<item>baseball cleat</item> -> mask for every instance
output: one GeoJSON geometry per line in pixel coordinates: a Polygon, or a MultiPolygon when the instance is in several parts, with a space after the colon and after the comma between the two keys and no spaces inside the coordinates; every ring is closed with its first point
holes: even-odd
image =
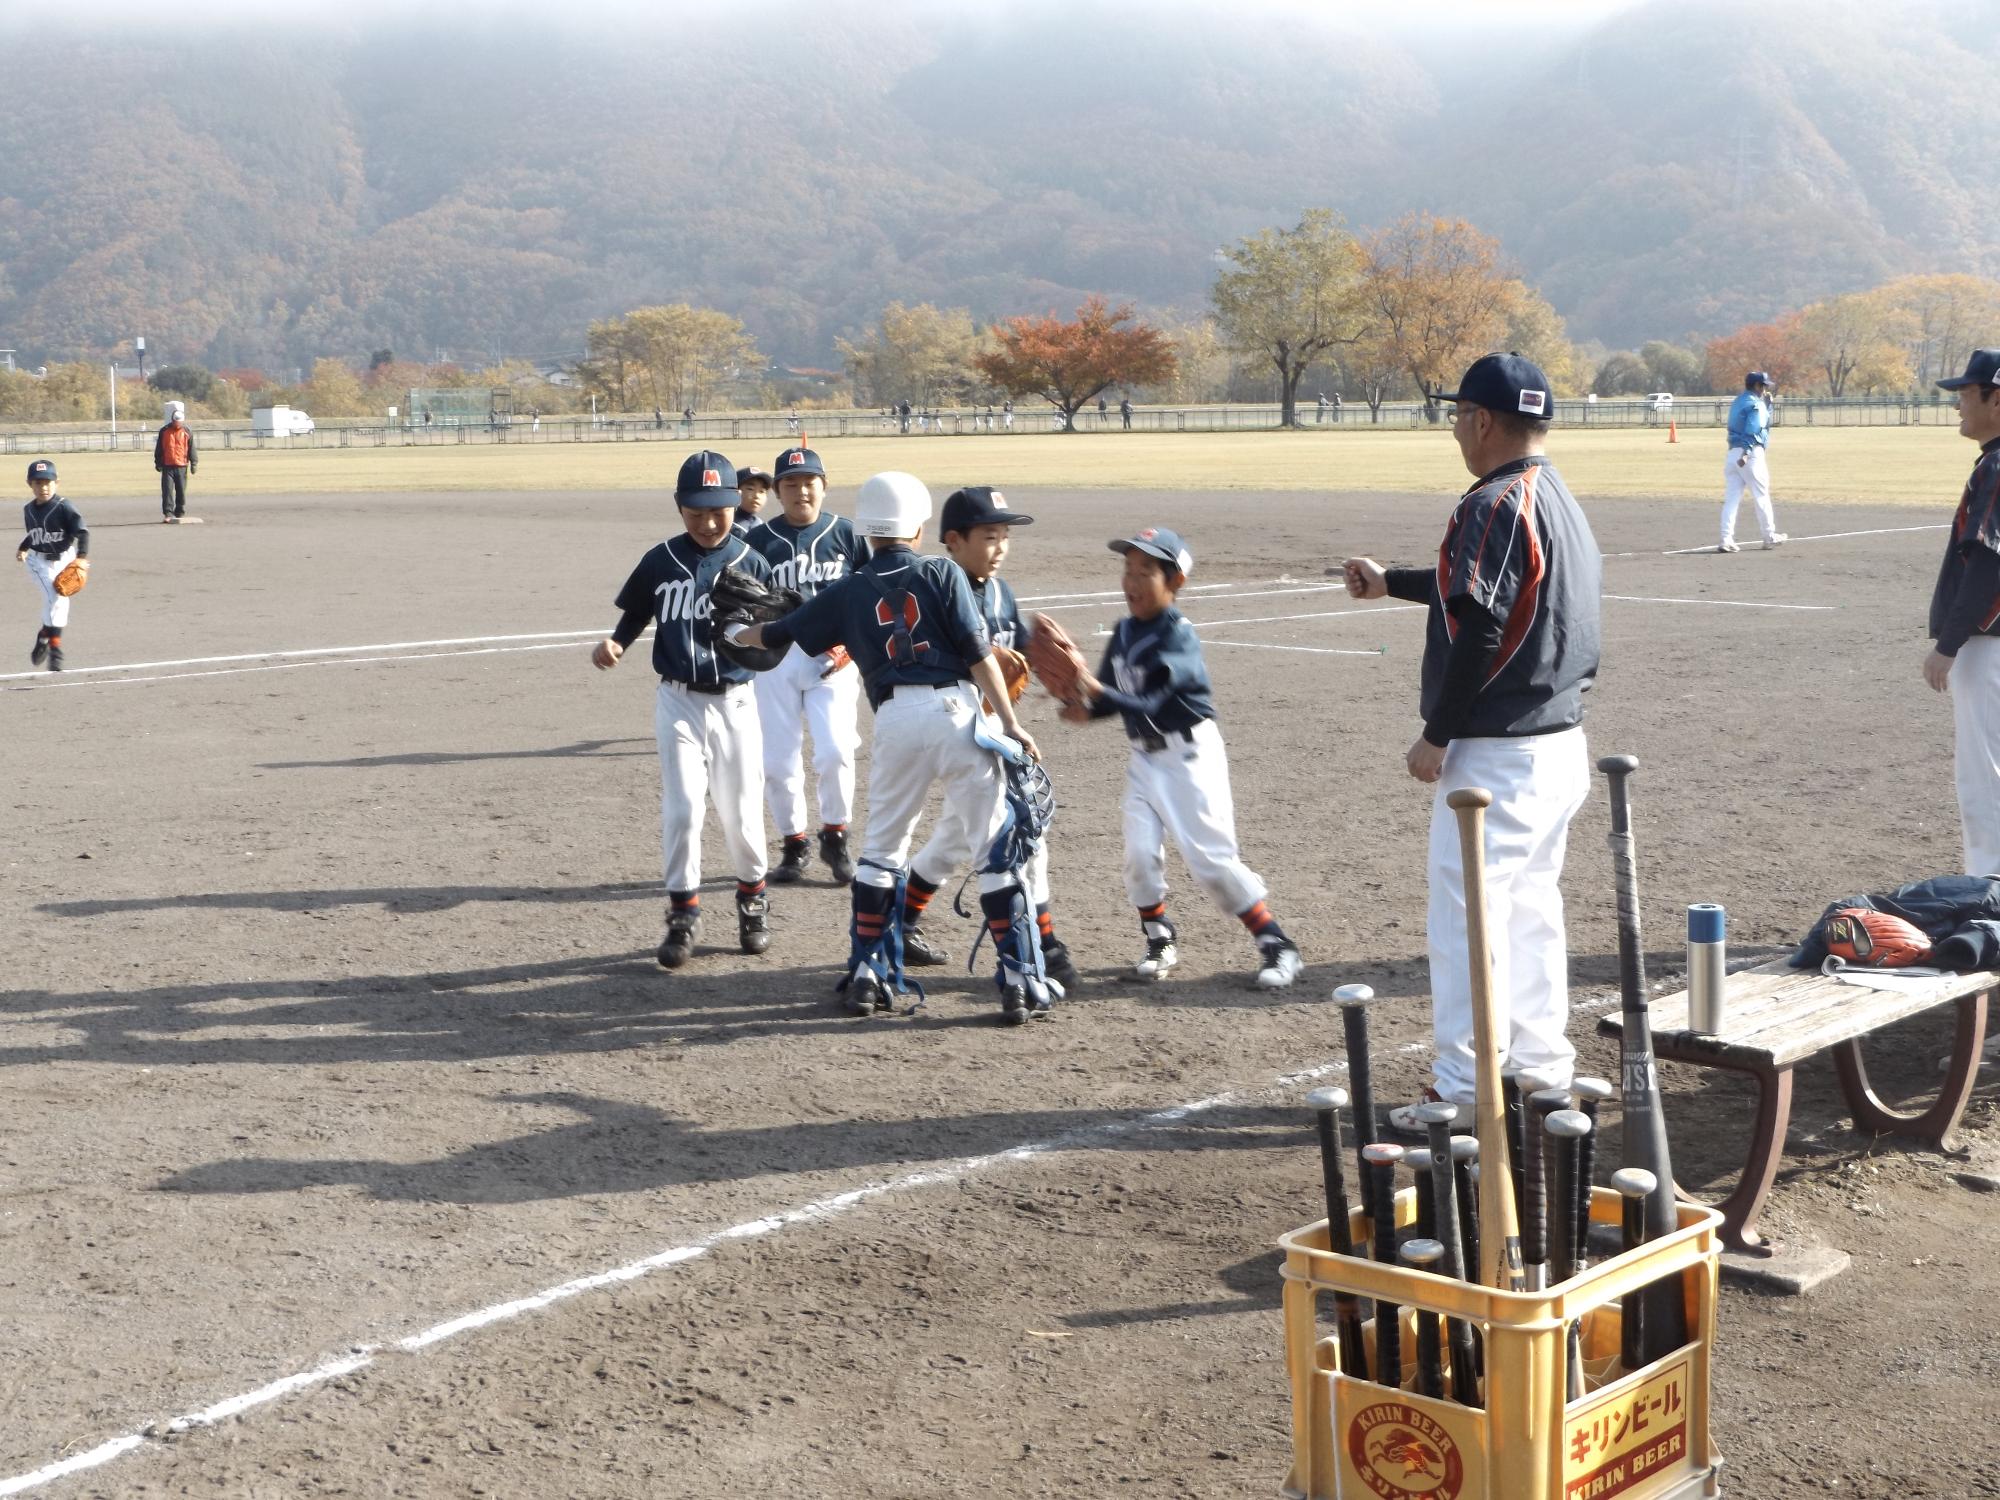
{"type": "Polygon", "coordinates": [[[1390,1130],[1395,1133],[1420,1138],[1428,1137],[1428,1123],[1419,1117],[1419,1112],[1427,1105],[1446,1102],[1434,1087],[1426,1087],[1423,1093],[1415,1102],[1390,1109],[1385,1117],[1390,1130]]]}
{"type": "Polygon", "coordinates": [[[1739,544],[1731,540],[1725,540],[1719,544],[1716,550],[1720,553],[1735,553],[1741,550],[1739,544]]]}
{"type": "Polygon", "coordinates": [[[1778,532],[1765,539],[1763,543],[1764,550],[1772,550],[1788,541],[1789,537],[1787,533],[1778,532]]]}
{"type": "Polygon", "coordinates": [[[49,672],[60,672],[64,670],[65,657],[63,648],[59,645],[51,644],[49,648],[47,664],[49,672]]]}
{"type": "Polygon", "coordinates": [[[1265,989],[1278,989],[1288,987],[1302,974],[1303,963],[1295,944],[1288,940],[1260,945],[1260,966],[1255,976],[1255,986],[1265,989]]]}
{"type": "Polygon", "coordinates": [[[769,883],[787,884],[794,883],[803,877],[810,855],[810,842],[806,835],[787,835],[783,842],[780,863],[768,872],[769,883]]]}
{"type": "Polygon", "coordinates": [[[1049,978],[1054,979],[1067,993],[1081,982],[1067,946],[1061,940],[1052,938],[1042,945],[1044,969],[1049,978]]]}
{"type": "Polygon", "coordinates": [[[737,905],[739,924],[739,943],[742,953],[756,955],[766,951],[770,941],[767,919],[768,909],[768,897],[761,895],[739,899],[737,905]]]}
{"type": "Polygon", "coordinates": [[[1000,1008],[1003,1024],[1014,1026],[1024,1024],[1029,1018],[1029,1002],[1026,988],[1019,984],[1002,985],[1000,996],[1000,1008]]]}
{"type": "Polygon", "coordinates": [[[1147,952],[1133,967],[1134,977],[1147,982],[1157,982],[1178,964],[1178,953],[1173,939],[1162,937],[1148,938],[1147,952]]]}
{"type": "Polygon", "coordinates": [[[891,1010],[891,1002],[883,984],[871,973],[865,972],[853,978],[849,985],[844,998],[847,1011],[857,1016],[869,1016],[891,1010]]]}
{"type": "Polygon", "coordinates": [[[821,860],[826,864],[835,883],[845,885],[853,881],[856,865],[849,851],[848,835],[845,830],[823,829],[819,836],[819,851],[821,860]]]}
{"type": "Polygon", "coordinates": [[[662,967],[671,969],[681,967],[692,954],[695,937],[699,927],[699,910],[691,908],[677,908],[670,911],[665,937],[657,953],[657,960],[662,967]]]}
{"type": "Polygon", "coordinates": [[[1052,1012],[1052,1004],[1055,994],[1045,987],[1038,991],[1031,989],[1028,998],[1031,1018],[1035,1020],[1047,1020],[1052,1012]]]}
{"type": "Polygon", "coordinates": [[[927,967],[945,965],[948,961],[947,955],[933,944],[919,926],[909,926],[904,928],[902,935],[903,951],[903,961],[906,967],[927,967]]]}
{"type": "Polygon", "coordinates": [[[50,648],[45,637],[39,635],[30,655],[31,666],[39,667],[43,665],[49,653],[50,648]]]}

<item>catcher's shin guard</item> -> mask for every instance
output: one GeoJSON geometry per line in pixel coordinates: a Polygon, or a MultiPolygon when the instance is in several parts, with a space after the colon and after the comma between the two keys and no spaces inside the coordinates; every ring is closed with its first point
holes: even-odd
{"type": "Polygon", "coordinates": [[[891,875],[891,884],[881,885],[858,879],[852,884],[853,902],[850,955],[845,973],[835,988],[838,993],[876,991],[886,998],[891,995],[915,995],[909,1009],[912,1013],[926,998],[922,985],[904,974],[902,948],[902,920],[906,871],[864,859],[861,866],[891,875]]]}
{"type": "Polygon", "coordinates": [[[1017,883],[981,892],[980,901],[987,931],[993,941],[998,962],[995,979],[1005,1005],[1010,990],[1025,991],[1028,1011],[1037,1016],[1047,1015],[1053,999],[1061,995],[1061,987],[1048,977],[1031,905],[1021,884],[1017,883]]]}

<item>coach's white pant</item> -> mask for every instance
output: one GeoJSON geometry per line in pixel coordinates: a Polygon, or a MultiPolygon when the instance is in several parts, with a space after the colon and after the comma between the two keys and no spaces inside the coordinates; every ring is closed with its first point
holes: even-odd
{"type": "Polygon", "coordinates": [[[755,676],[755,692],[762,732],[765,793],[774,825],[781,836],[808,832],[803,737],[810,726],[821,824],[844,826],[851,820],[855,795],[860,672],[851,664],[825,676],[826,658],[806,654],[794,644],[777,667],[755,676]]]}
{"type": "MultiPolygon", "coordinates": [[[[988,849],[1005,819],[1005,781],[998,755],[977,745],[972,737],[978,714],[978,690],[963,682],[941,687],[899,685],[877,711],[872,742],[867,814],[857,881],[878,886],[892,886],[894,877],[879,865],[901,870],[907,861],[915,827],[934,782],[942,789],[942,806],[930,846],[946,869],[962,868],[988,849]]],[[[981,890],[995,888],[995,882],[982,878],[981,890]]],[[[996,884],[1012,884],[1003,876],[996,884]]]]}
{"type": "Polygon", "coordinates": [[[1494,795],[1485,817],[1485,891],[1492,960],[1495,1030],[1506,1066],[1549,1070],[1567,1084],[1576,1054],[1565,1033],[1568,1016],[1566,931],[1559,884],[1569,823],[1589,792],[1590,777],[1584,732],[1576,727],[1552,735],[1454,740],[1448,747],[1434,802],[1430,832],[1428,924],[1435,1046],[1435,1088],[1445,1099],[1466,1104],[1475,1098],[1472,1003],[1462,854],[1456,814],[1445,803],[1450,791],[1481,786],[1494,795]]]}
{"type": "Polygon", "coordinates": [[[1164,901],[1168,892],[1164,837],[1170,834],[1195,880],[1214,902],[1232,915],[1240,914],[1265,897],[1267,886],[1239,857],[1225,745],[1215,720],[1207,720],[1192,729],[1190,740],[1177,733],[1166,736],[1166,748],[1150,752],[1135,742],[1129,756],[1123,811],[1126,886],[1131,903],[1144,909],[1164,901]]]}
{"type": "Polygon", "coordinates": [[[77,548],[73,545],[53,560],[31,549],[23,561],[29,575],[41,590],[44,598],[42,623],[44,627],[59,630],[67,623],[71,600],[55,590],[54,580],[75,557],[77,548]]]}
{"type": "Polygon", "coordinates": [[[1726,544],[1734,540],[1737,515],[1745,486],[1750,489],[1761,538],[1768,542],[1778,533],[1771,498],[1766,450],[1761,447],[1746,449],[1731,447],[1725,459],[1725,494],[1720,515],[1720,539],[1726,544]]]}
{"type": "Polygon", "coordinates": [[[761,735],[754,694],[747,683],[719,695],[696,693],[679,684],[663,680],[656,695],[655,724],[662,779],[661,820],[664,881],[669,892],[696,890],[701,880],[701,836],[705,799],[712,801],[737,880],[752,882],[762,879],[767,865],[761,802],[761,735]]]}
{"type": "Polygon", "coordinates": [[[1965,872],[1974,875],[2000,874],[2000,638],[1976,635],[1965,642],[1956,655],[1949,679],[1954,708],[1956,789],[1961,813],[1965,872]]]}

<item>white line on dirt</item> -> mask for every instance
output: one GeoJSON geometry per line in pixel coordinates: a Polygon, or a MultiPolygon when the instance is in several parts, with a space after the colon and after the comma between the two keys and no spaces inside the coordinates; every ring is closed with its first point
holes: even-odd
{"type": "MultiPolygon", "coordinates": [[[[584,1293],[637,1280],[656,1270],[691,1261],[726,1243],[762,1237],[800,1224],[824,1222],[876,1198],[953,1182],[1000,1164],[1024,1160],[1062,1149],[1087,1149],[1092,1140],[1135,1133],[1239,1102],[1247,1095],[1291,1088],[1346,1069],[1342,1061],[1278,1076],[1257,1090],[1226,1092],[1132,1118],[1085,1127],[1055,1137],[878,1181],[717,1231],[702,1238],[611,1269],[570,1280],[540,1292],[463,1314],[398,1340],[393,1347],[411,1354],[470,1331],[522,1316],[584,1293]]],[[[126,1434],[33,1471],[0,1480],[0,1497],[19,1494],[96,1467],[148,1445],[159,1432],[179,1433],[206,1426],[371,1366],[383,1345],[353,1345],[348,1354],[305,1371],[289,1375],[138,1432],[126,1434]]],[[[1424,1051],[1429,1043],[1412,1042],[1394,1049],[1400,1054],[1424,1051]]]]}
{"type": "MultiPolygon", "coordinates": [[[[189,666],[206,666],[240,662],[351,655],[424,649],[438,647],[486,645],[499,642],[586,638],[602,633],[595,630],[558,631],[320,648],[307,648],[75,668],[63,675],[78,677],[88,674],[142,671],[189,666]]],[[[49,674],[38,672],[0,673],[0,681],[22,678],[39,678],[49,674]]]]}
{"type": "Polygon", "coordinates": [[[1367,650],[1343,648],[1322,648],[1266,643],[1237,642],[1205,638],[1203,642],[1204,646],[1240,647],[1246,648],[1296,652],[1308,654],[1325,654],[1376,657],[1386,655],[1386,647],[1375,650],[1367,650]]]}
{"type": "MultiPolygon", "coordinates": [[[[1202,602],[1206,603],[1221,599],[1252,598],[1279,595],[1324,592],[1334,590],[1345,591],[1345,583],[1253,590],[1208,595],[1202,602]]],[[[1103,607],[1100,602],[1051,605],[1046,612],[1103,607]]],[[[1110,597],[1122,599],[1122,594],[1110,597]]]]}
{"type": "Polygon", "coordinates": [[[211,677],[315,668],[395,665],[407,662],[528,652],[577,649],[580,643],[574,639],[536,645],[499,647],[369,658],[326,659],[192,672],[161,673],[147,676],[70,681],[68,673],[24,674],[38,679],[31,685],[4,688],[0,691],[43,691],[66,687],[83,688],[180,681],[211,677]]]}
{"type": "MultiPolygon", "coordinates": [[[[1950,523],[1933,523],[1920,525],[1789,536],[1787,544],[1810,541],[1905,533],[1947,529],[1950,523]]],[[[1714,554],[1719,550],[1715,543],[1701,546],[1653,551],[1627,551],[1602,554],[1608,558],[1620,558],[1714,554]]]]}
{"type": "Polygon", "coordinates": [[[1639,602],[1767,609],[1809,612],[1827,612],[1837,610],[1836,606],[1819,606],[1750,601],[1605,594],[1602,598],[1624,602],[1639,602]]]}

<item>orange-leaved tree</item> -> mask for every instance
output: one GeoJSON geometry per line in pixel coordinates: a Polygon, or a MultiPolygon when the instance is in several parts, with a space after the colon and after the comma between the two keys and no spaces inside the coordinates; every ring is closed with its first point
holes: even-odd
{"type": "Polygon", "coordinates": [[[1170,340],[1161,330],[1138,320],[1130,304],[1111,308],[1102,297],[1093,295],[1082,304],[1073,320],[1064,321],[1053,315],[1011,318],[993,326],[994,348],[975,357],[974,364],[989,381],[1013,396],[1039,395],[1062,413],[1064,431],[1074,431],[1074,413],[1114,385],[1133,387],[1158,384],[1172,379],[1178,367],[1170,340]]]}
{"type": "Polygon", "coordinates": [[[1780,391],[1794,385],[1810,372],[1814,362],[1799,312],[1790,312],[1769,323],[1749,325],[1709,341],[1704,348],[1706,375],[1710,389],[1720,395],[1743,390],[1746,373],[1756,370],[1768,373],[1780,391]]]}
{"type": "Polygon", "coordinates": [[[1366,290],[1371,312],[1434,416],[1433,393],[1447,381],[1454,383],[1473,358],[1491,351],[1506,334],[1522,286],[1503,269],[1499,243],[1465,221],[1414,211],[1376,233],[1367,244],[1366,290]]]}

